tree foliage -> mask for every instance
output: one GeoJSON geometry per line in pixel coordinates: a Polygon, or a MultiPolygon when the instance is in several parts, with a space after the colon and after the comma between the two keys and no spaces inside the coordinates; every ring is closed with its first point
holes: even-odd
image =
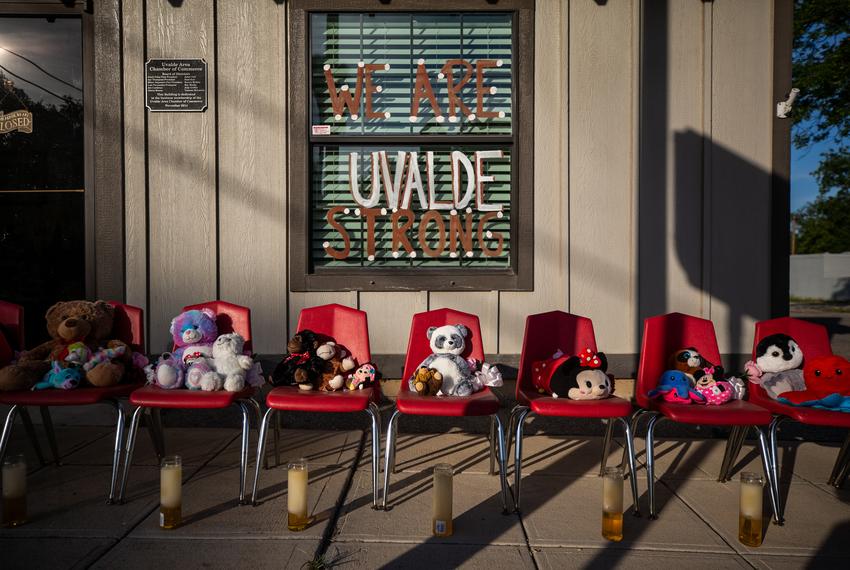
{"type": "Polygon", "coordinates": [[[801,91],[794,108],[794,145],[801,149],[818,142],[832,141],[835,146],[821,155],[820,163],[814,173],[820,190],[817,198],[793,214],[799,229],[796,253],[850,252],[850,132],[850,0],[795,0],[794,31],[794,47],[792,69],[794,83],[801,91]]]}

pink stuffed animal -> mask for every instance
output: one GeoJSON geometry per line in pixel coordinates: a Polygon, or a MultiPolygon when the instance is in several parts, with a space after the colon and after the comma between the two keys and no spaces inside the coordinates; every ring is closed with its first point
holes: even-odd
{"type": "Polygon", "coordinates": [[[203,378],[214,374],[210,361],[212,357],[212,347],[218,335],[214,311],[205,309],[185,311],[172,320],[170,330],[176,350],[172,353],[163,353],[149,377],[149,381],[163,388],[169,389],[182,387],[184,377],[187,388],[200,390],[203,378]]]}

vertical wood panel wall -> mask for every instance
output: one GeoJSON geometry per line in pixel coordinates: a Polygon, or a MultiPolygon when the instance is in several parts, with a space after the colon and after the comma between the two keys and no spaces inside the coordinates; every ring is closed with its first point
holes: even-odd
{"type": "Polygon", "coordinates": [[[600,346],[611,353],[634,354],[639,350],[641,318],[673,309],[714,318],[724,353],[745,350],[753,320],[768,316],[768,221],[754,224],[744,208],[757,209],[770,188],[772,29],[772,1],[659,2],[574,0],[537,0],[535,15],[534,292],[384,292],[294,293],[287,286],[287,191],[287,179],[286,118],[287,74],[286,33],[287,3],[270,0],[186,0],[176,6],[166,0],[122,1],[126,299],[147,309],[152,351],[168,346],[168,320],[185,304],[218,297],[252,307],[257,351],[278,354],[295,328],[300,308],[334,301],[368,311],[373,354],[403,354],[411,316],[419,311],[448,306],[479,314],[487,353],[519,354],[526,315],[557,308],[593,317],[600,346]],[[209,64],[209,109],[204,113],[145,113],[143,63],[150,57],[204,57],[209,64]],[[754,268],[765,273],[746,281],[739,280],[742,270],[754,268]]]}

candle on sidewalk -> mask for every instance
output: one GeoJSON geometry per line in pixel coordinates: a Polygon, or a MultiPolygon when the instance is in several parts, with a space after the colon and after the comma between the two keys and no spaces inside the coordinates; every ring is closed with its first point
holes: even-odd
{"type": "Polygon", "coordinates": [[[164,458],[161,465],[161,485],[160,527],[164,529],[174,529],[182,523],[182,461],[180,456],[170,456],[164,458]]]}
{"type": "Polygon", "coordinates": [[[622,540],[623,536],[623,470],[619,467],[606,467],[603,474],[603,505],[602,536],[608,540],[617,542],[622,540]]]}
{"type": "Polygon", "coordinates": [[[453,494],[453,469],[451,465],[447,464],[439,464],[434,467],[433,478],[433,502],[432,531],[435,536],[444,537],[452,536],[453,531],[453,514],[452,510],[453,494]]]}
{"type": "Polygon", "coordinates": [[[752,547],[759,547],[762,543],[763,511],[763,492],[764,478],[754,473],[748,472],[742,472],[740,480],[739,542],[752,547]]]}
{"type": "Polygon", "coordinates": [[[308,514],[308,486],[309,472],[307,463],[304,458],[288,463],[287,495],[288,511],[288,527],[290,531],[301,531],[307,528],[310,522],[308,514]]]}
{"type": "Polygon", "coordinates": [[[26,477],[27,471],[27,466],[23,455],[18,454],[9,456],[3,461],[2,474],[3,524],[8,527],[14,527],[26,523],[27,511],[26,499],[27,485],[26,477]]]}

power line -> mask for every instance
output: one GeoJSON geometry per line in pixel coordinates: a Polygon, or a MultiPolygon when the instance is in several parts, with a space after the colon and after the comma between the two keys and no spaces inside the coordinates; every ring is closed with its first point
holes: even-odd
{"type": "Polygon", "coordinates": [[[1,65],[0,64],[0,69],[1,69],[10,75],[19,79],[51,95],[64,102],[65,102],[65,98],[46,88],[22,77],[9,70],[9,69],[1,65]]]}
{"type": "Polygon", "coordinates": [[[32,60],[5,47],[0,46],[0,50],[5,51],[17,57],[26,61],[38,69],[48,76],[61,83],[78,91],[82,93],[82,89],[52,74],[32,60]]]}

